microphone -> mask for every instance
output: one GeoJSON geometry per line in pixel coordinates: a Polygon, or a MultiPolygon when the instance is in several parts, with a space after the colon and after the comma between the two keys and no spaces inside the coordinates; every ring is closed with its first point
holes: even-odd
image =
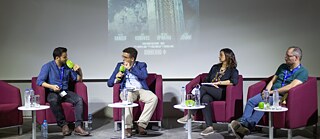
{"type": "Polygon", "coordinates": [[[71,69],[73,69],[74,65],[74,63],[70,60],[69,59],[66,61],[66,65],[71,69]]]}
{"type": "MultiPolygon", "coordinates": [[[[119,72],[124,73],[126,69],[125,68],[122,64],[119,68],[119,72]]],[[[122,78],[117,78],[118,81],[122,80],[120,79],[122,78]]]]}

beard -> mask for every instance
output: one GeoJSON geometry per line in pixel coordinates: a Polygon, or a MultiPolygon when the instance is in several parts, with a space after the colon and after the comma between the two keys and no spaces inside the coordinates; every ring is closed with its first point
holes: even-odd
{"type": "Polygon", "coordinates": [[[65,65],[66,63],[66,61],[60,60],[59,59],[59,63],[62,65],[65,65]]]}

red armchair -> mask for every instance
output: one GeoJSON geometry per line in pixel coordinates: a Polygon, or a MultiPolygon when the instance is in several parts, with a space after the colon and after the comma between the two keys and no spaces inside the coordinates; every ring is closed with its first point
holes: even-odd
{"type": "MultiPolygon", "coordinates": [[[[306,82],[293,88],[289,90],[288,95],[285,106],[288,108],[288,111],[279,113],[272,113],[273,123],[274,127],[279,129],[280,128],[288,129],[288,138],[292,138],[292,129],[294,129],[307,126],[314,125],[316,131],[318,119],[317,86],[317,82],[316,77],[309,77],[306,82]]],[[[252,85],[248,89],[248,99],[256,95],[262,91],[266,86],[271,79],[273,77],[269,77],[269,78],[252,85]]],[[[261,125],[268,125],[268,117],[266,113],[258,124],[261,125]]]]}
{"type": "MultiPolygon", "coordinates": [[[[212,116],[213,122],[217,122],[230,123],[231,121],[236,119],[242,116],[243,110],[243,80],[242,75],[239,75],[238,84],[234,86],[227,86],[226,91],[226,100],[216,101],[215,101],[211,103],[213,111],[214,112],[212,116]]],[[[189,82],[186,86],[186,94],[191,93],[192,89],[198,84],[201,84],[205,79],[208,75],[208,73],[202,73],[189,82]]],[[[198,111],[195,116],[195,121],[203,121],[203,116],[201,111],[198,111]]]]}
{"type": "MultiPolygon", "coordinates": [[[[161,123],[163,116],[163,95],[162,80],[162,76],[154,73],[149,73],[147,78],[146,81],[149,88],[158,98],[158,101],[157,106],[150,120],[150,123],[154,122],[158,123],[158,126],[161,127],[161,123]]],[[[144,103],[140,101],[138,101],[134,102],[139,104],[139,106],[138,107],[134,107],[133,110],[133,120],[136,121],[138,120],[144,108],[144,103]]],[[[118,123],[121,123],[121,109],[119,109],[115,108],[114,110],[113,108],[113,116],[115,127],[114,125],[114,130],[117,130],[118,128],[118,123]]],[[[113,88],[113,103],[121,101],[120,96],[120,84],[115,84],[113,88]]]]}
{"type": "Polygon", "coordinates": [[[2,99],[0,99],[0,128],[14,127],[18,127],[18,132],[21,136],[22,132],[22,126],[23,122],[22,111],[18,110],[18,107],[22,106],[22,104],[20,92],[19,88],[13,86],[3,81],[0,81],[0,94],[2,99]]]}
{"type": "MultiPolygon", "coordinates": [[[[83,120],[86,121],[88,120],[88,104],[87,89],[86,85],[82,82],[70,82],[69,85],[69,90],[73,91],[79,95],[83,100],[83,110],[84,108],[83,116],[83,120]]],[[[48,124],[51,124],[56,123],[56,119],[51,110],[52,109],[45,109],[47,110],[40,111],[36,111],[36,115],[37,115],[36,119],[37,123],[42,124],[44,119],[46,119],[48,124]]],[[[47,97],[47,91],[44,87],[36,85],[36,83],[37,77],[33,77],[32,80],[32,87],[35,92],[36,95],[40,95],[40,104],[42,105],[46,105],[50,106],[46,99],[47,97]]],[[[74,108],[71,103],[65,102],[62,103],[62,108],[64,112],[65,116],[67,122],[75,122],[74,108]]]]}

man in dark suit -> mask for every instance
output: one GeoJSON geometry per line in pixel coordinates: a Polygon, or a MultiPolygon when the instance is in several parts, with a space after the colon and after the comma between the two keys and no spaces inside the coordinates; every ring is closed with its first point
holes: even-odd
{"type": "MultiPolygon", "coordinates": [[[[138,99],[146,104],[145,105],[142,113],[137,122],[138,126],[137,132],[138,131],[140,135],[146,135],[147,133],[145,130],[154,112],[158,102],[158,98],[154,93],[150,91],[147,85],[146,80],[148,76],[147,67],[147,63],[143,62],[136,61],[137,55],[138,53],[136,49],[132,47],[129,47],[124,49],[122,54],[123,62],[119,62],[116,67],[113,73],[109,79],[107,83],[109,87],[113,87],[115,83],[121,83],[121,89],[127,88],[128,92],[127,100],[132,102],[138,99]]],[[[133,117],[132,112],[132,108],[125,108],[125,115],[126,125],[125,124],[126,131],[126,137],[132,137],[133,117]]],[[[124,93],[125,92],[121,91],[120,98],[124,101],[124,93]]]]}

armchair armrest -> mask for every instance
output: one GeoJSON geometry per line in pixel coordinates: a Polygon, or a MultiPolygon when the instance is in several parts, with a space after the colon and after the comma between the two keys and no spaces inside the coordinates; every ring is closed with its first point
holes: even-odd
{"type": "Polygon", "coordinates": [[[21,100],[20,92],[19,88],[18,88],[7,83],[3,81],[0,81],[0,85],[1,91],[2,99],[0,99],[0,104],[18,103],[20,107],[22,105],[21,100]]]}
{"type": "Polygon", "coordinates": [[[113,102],[116,103],[114,102],[119,102],[120,100],[120,85],[121,84],[118,83],[114,84],[113,89],[113,102]]]}
{"type": "Polygon", "coordinates": [[[87,86],[82,82],[76,82],[74,85],[74,89],[75,93],[77,93],[83,100],[83,110],[84,108],[83,115],[83,119],[86,120],[88,119],[88,101],[87,86]]]}
{"type": "Polygon", "coordinates": [[[316,123],[317,121],[318,108],[317,104],[317,81],[315,77],[308,77],[310,78],[306,82],[291,89],[290,89],[288,93],[287,104],[288,109],[287,114],[286,120],[290,120],[290,122],[287,122],[289,127],[292,128],[296,128],[295,125],[298,125],[302,123],[307,123],[310,125],[316,123]],[[298,114],[299,116],[296,115],[298,114]]]}
{"type": "Polygon", "coordinates": [[[261,93],[262,90],[266,87],[267,83],[267,81],[265,80],[261,80],[263,81],[260,81],[250,86],[249,86],[248,90],[247,99],[248,99],[260,93],[261,93]]]}
{"type": "Polygon", "coordinates": [[[83,100],[83,102],[87,104],[88,102],[87,87],[83,82],[76,82],[75,85],[75,93],[77,93],[83,100]]]}
{"type": "Polygon", "coordinates": [[[157,113],[157,117],[159,117],[162,121],[163,113],[163,87],[162,76],[160,75],[156,75],[156,82],[155,89],[155,93],[158,98],[158,104],[157,111],[160,111],[157,113]]]}
{"type": "Polygon", "coordinates": [[[189,82],[186,86],[186,92],[187,94],[191,93],[192,90],[196,85],[201,83],[201,74],[197,76],[189,82]]]}
{"type": "Polygon", "coordinates": [[[265,87],[266,87],[268,83],[272,78],[274,76],[271,76],[258,82],[250,86],[248,89],[247,99],[248,99],[258,94],[259,93],[261,93],[265,87]]]}
{"type": "Polygon", "coordinates": [[[242,104],[243,98],[243,80],[242,75],[239,75],[238,82],[238,84],[233,86],[227,86],[226,89],[226,120],[228,121],[232,121],[230,120],[235,119],[237,111],[239,111],[242,115],[242,107],[243,103],[242,104]],[[241,110],[237,110],[237,108],[240,109],[241,109],[241,110]]]}
{"type": "Polygon", "coordinates": [[[46,95],[45,88],[41,86],[36,85],[36,83],[37,77],[32,77],[32,87],[34,91],[35,95],[39,95],[40,97],[40,105],[44,105],[46,102],[46,95]]]}

